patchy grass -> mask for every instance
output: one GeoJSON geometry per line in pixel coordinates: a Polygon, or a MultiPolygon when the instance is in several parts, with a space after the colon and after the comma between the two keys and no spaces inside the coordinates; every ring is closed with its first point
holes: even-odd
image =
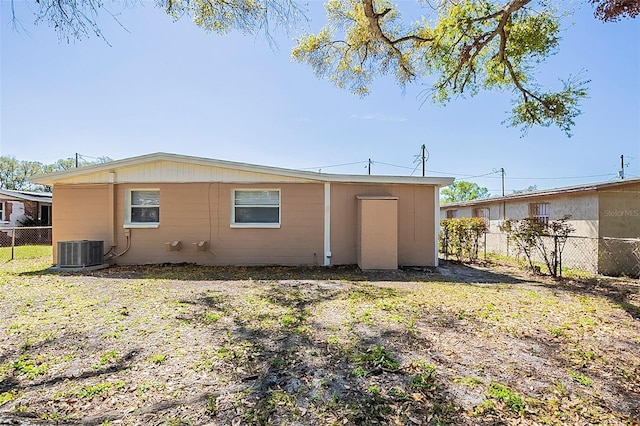
{"type": "Polygon", "coordinates": [[[512,411],[516,413],[523,414],[526,407],[526,404],[522,397],[504,385],[496,382],[494,382],[489,385],[487,394],[489,397],[502,402],[512,411]]]}
{"type": "MultiPolygon", "coordinates": [[[[13,260],[36,259],[43,259],[48,257],[50,262],[52,254],[52,245],[26,245],[22,246],[16,246],[13,250],[13,260]]],[[[0,247],[0,262],[6,262],[11,261],[12,251],[11,247],[0,247]]]]}
{"type": "Polygon", "coordinates": [[[636,282],[620,280],[556,281],[525,277],[512,270],[481,271],[462,265],[445,265],[442,274],[412,270],[366,274],[354,268],[212,268],[189,266],[117,267],[85,274],[44,272],[50,258],[5,262],[0,267],[0,419],[13,413],[59,423],[86,422],[92,424],[300,424],[317,425],[404,424],[593,424],[624,425],[640,423],[640,337],[636,315],[640,308],[640,288],[636,282]]]}
{"type": "Polygon", "coordinates": [[[593,381],[589,378],[579,373],[574,371],[569,371],[570,375],[574,380],[582,385],[587,387],[591,386],[592,382],[593,381]]]}

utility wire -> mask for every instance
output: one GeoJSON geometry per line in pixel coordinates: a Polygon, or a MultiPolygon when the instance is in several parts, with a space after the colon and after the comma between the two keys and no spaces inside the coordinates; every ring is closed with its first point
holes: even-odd
{"type": "Polygon", "coordinates": [[[510,176],[509,179],[539,179],[541,180],[546,179],[550,180],[561,179],[571,179],[586,178],[601,177],[612,176],[616,174],[614,173],[607,173],[609,174],[592,175],[576,176],[554,177],[514,177],[510,176]]]}
{"type": "Polygon", "coordinates": [[[103,157],[94,157],[86,155],[80,154],[79,153],[80,158],[84,159],[87,158],[96,160],[100,160],[101,158],[105,158],[103,157]]]}
{"type": "Polygon", "coordinates": [[[340,164],[328,165],[316,167],[313,167],[301,168],[301,170],[311,170],[328,168],[346,166],[351,165],[364,164],[369,162],[367,161],[359,161],[361,162],[356,162],[340,164]]]}
{"type": "MultiPolygon", "coordinates": [[[[491,172],[479,175],[471,176],[469,176],[469,178],[473,178],[484,177],[494,174],[499,173],[501,173],[501,170],[496,170],[491,172]]],[[[490,176],[493,177],[494,177],[494,176],[490,176]]],[[[496,177],[497,179],[497,176],[495,176],[496,177]]]]}
{"type": "Polygon", "coordinates": [[[393,167],[401,168],[411,170],[413,170],[413,168],[411,167],[396,165],[383,162],[378,161],[374,161],[378,164],[381,164],[393,167]]]}
{"type": "MultiPolygon", "coordinates": [[[[575,176],[545,177],[519,177],[509,176],[509,179],[520,180],[548,180],[571,179],[591,178],[602,177],[607,177],[617,175],[614,173],[608,173],[606,174],[587,175],[575,176]]],[[[497,170],[483,174],[475,175],[429,170],[428,173],[459,177],[463,177],[469,179],[482,177],[500,179],[502,176],[491,176],[500,173],[500,170],[497,170]]],[[[339,164],[316,167],[303,168],[302,170],[320,169],[361,164],[366,164],[370,161],[367,160],[358,162],[339,164]]],[[[371,159],[372,163],[374,163],[408,170],[412,170],[411,174],[412,176],[419,165],[415,167],[411,167],[394,164],[378,161],[371,159]]]]}
{"type": "Polygon", "coordinates": [[[410,176],[414,176],[413,175],[417,169],[421,164],[422,163],[418,162],[412,171],[410,175],[410,176]]]}

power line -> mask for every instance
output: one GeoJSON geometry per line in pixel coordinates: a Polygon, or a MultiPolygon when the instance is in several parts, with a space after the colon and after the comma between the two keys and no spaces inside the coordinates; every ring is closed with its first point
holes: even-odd
{"type": "Polygon", "coordinates": [[[498,173],[501,173],[501,170],[494,170],[494,171],[487,173],[479,175],[471,176],[469,176],[469,178],[473,178],[484,177],[498,173]]]}
{"type": "Polygon", "coordinates": [[[522,179],[520,180],[529,179],[551,180],[560,179],[573,179],[586,178],[601,177],[612,176],[616,174],[614,173],[607,173],[609,174],[591,175],[575,176],[553,177],[511,177],[510,175],[509,179],[522,179]]]}
{"type": "Polygon", "coordinates": [[[96,160],[100,160],[106,157],[95,157],[82,154],[78,154],[84,159],[87,158],[96,160]]]}
{"type": "Polygon", "coordinates": [[[310,170],[328,168],[338,167],[345,166],[361,164],[368,163],[368,161],[360,161],[358,162],[347,163],[341,164],[327,165],[323,166],[313,167],[301,168],[301,170],[310,170]]]}
{"type": "Polygon", "coordinates": [[[413,170],[413,168],[411,167],[396,165],[388,163],[378,161],[374,161],[377,163],[375,164],[381,164],[393,167],[401,168],[411,170],[413,170]]]}
{"type": "Polygon", "coordinates": [[[410,175],[410,176],[414,176],[413,175],[417,169],[420,165],[420,163],[418,162],[415,167],[412,171],[410,175]]]}
{"type": "MultiPolygon", "coordinates": [[[[411,176],[416,171],[420,164],[414,167],[405,166],[378,161],[371,159],[369,160],[347,163],[321,166],[317,167],[301,168],[304,170],[320,169],[338,167],[353,165],[373,163],[407,170],[411,170],[411,176]]],[[[574,179],[608,177],[616,175],[615,173],[609,173],[605,174],[584,175],[576,176],[563,176],[551,177],[547,176],[527,177],[522,177],[509,176],[509,179],[518,180],[553,180],[574,179]]],[[[489,172],[476,175],[448,172],[433,170],[428,170],[428,173],[470,179],[483,177],[493,179],[501,179],[502,175],[492,176],[497,174],[501,174],[501,170],[499,169],[489,172]]]]}

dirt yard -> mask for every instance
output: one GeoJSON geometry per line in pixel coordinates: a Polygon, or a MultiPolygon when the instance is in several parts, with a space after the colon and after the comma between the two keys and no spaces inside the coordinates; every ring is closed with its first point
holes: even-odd
{"type": "Polygon", "coordinates": [[[406,270],[383,273],[364,273],[355,268],[215,268],[188,266],[116,267],[85,274],[47,272],[46,259],[13,261],[0,264],[0,424],[185,425],[367,425],[434,425],[559,424],[640,425],[640,285],[638,281],[614,279],[554,280],[528,276],[508,266],[484,268],[447,264],[436,271],[406,270]]]}

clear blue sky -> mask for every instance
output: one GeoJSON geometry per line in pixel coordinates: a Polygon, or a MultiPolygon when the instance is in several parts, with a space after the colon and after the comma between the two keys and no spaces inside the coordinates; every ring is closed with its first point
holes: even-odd
{"type": "MultiPolygon", "coordinates": [[[[430,154],[426,174],[474,181],[500,195],[499,174],[468,179],[504,167],[507,173],[506,192],[536,184],[539,189],[614,179],[623,153],[626,157],[628,177],[640,175],[640,19],[607,24],[595,20],[588,2],[562,24],[566,27],[558,54],[539,67],[540,82],[558,86],[556,78],[584,71],[590,82],[590,98],[584,102],[571,139],[557,128],[534,128],[523,138],[519,130],[501,125],[510,107],[510,93],[486,93],[473,98],[455,100],[445,107],[421,104],[417,97],[428,87],[415,83],[403,91],[390,77],[377,80],[369,97],[360,98],[316,78],[309,67],[290,61],[291,37],[278,36],[279,50],[272,50],[263,38],[233,34],[226,36],[209,35],[187,20],[174,22],[149,2],[123,12],[119,17],[127,32],[104,15],[100,23],[111,46],[96,37],[69,44],[59,41],[55,32],[45,25],[34,26],[25,2],[15,2],[24,30],[15,31],[10,25],[10,1],[1,0],[1,126],[0,155],[48,163],[80,153],[86,158],[105,156],[118,159],[159,151],[292,168],[321,168],[323,172],[366,174],[366,160],[373,159],[372,174],[410,175],[421,144],[425,143],[430,154]],[[360,163],[341,167],[325,167],[345,163],[360,163]]],[[[313,1],[309,5],[310,28],[316,29],[323,23],[322,3],[313,1]]],[[[413,3],[400,2],[401,7],[414,8],[413,3]]]]}

